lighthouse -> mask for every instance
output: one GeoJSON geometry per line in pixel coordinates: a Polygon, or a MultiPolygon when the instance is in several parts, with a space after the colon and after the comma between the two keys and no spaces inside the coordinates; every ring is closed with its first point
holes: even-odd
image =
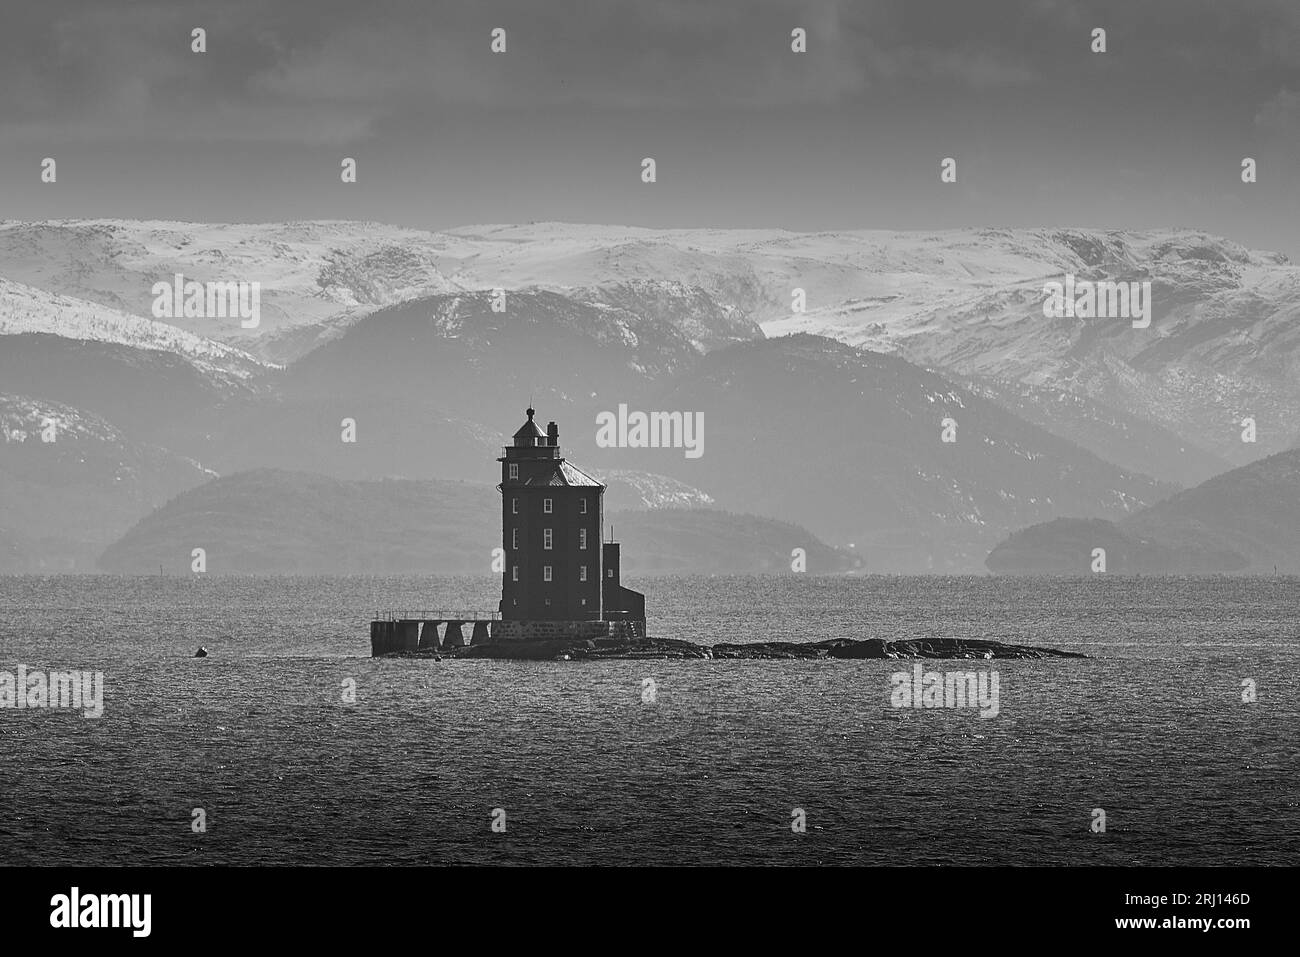
{"type": "Polygon", "coordinates": [[[528,408],[526,421],[516,432],[501,456],[502,548],[506,557],[498,611],[393,611],[371,622],[371,655],[410,654],[432,656],[465,652],[465,626],[471,626],[470,647],[504,641],[557,639],[587,641],[607,638],[630,639],[646,637],[645,599],[643,594],[621,586],[619,544],[603,540],[604,484],[563,458],[560,451],[558,425],[551,421],[544,433],[534,420],[536,410],[528,408]]]}
{"type": "Polygon", "coordinates": [[[605,485],[561,456],[558,425],[552,420],[544,432],[535,421],[535,409],[527,408],[525,421],[501,456],[502,546],[505,556],[499,626],[492,633],[503,638],[645,636],[644,595],[621,586],[619,544],[603,541],[605,485]]]}

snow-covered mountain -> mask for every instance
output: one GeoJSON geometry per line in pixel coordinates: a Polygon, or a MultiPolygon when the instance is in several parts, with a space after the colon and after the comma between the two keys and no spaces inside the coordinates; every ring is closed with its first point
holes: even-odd
{"type": "Polygon", "coordinates": [[[681,481],[661,474],[616,469],[602,471],[597,477],[607,484],[606,507],[612,509],[642,509],[657,510],[661,509],[706,508],[716,504],[712,496],[681,481]]]}
{"type": "MultiPolygon", "coordinates": [[[[0,222],[0,277],[104,306],[121,313],[150,317],[154,282],[171,282],[177,273],[190,280],[259,282],[262,316],[256,330],[202,318],[174,318],[167,321],[200,336],[221,338],[275,361],[291,361],[377,309],[416,298],[463,291],[536,289],[558,291],[594,303],[603,303],[674,323],[701,348],[762,336],[760,329],[734,301],[729,281],[720,284],[728,296],[720,301],[682,279],[682,271],[650,265],[626,273],[618,267],[618,255],[597,257],[587,266],[568,260],[570,243],[550,249],[504,237],[484,241],[473,231],[440,233],[362,222],[304,222],[281,224],[205,224],[151,221],[97,220],[90,221],[0,222]]],[[[609,244],[601,231],[584,244],[604,252],[609,244]]]]}
{"type": "MultiPolygon", "coordinates": [[[[899,274],[877,275],[882,291],[763,323],[769,336],[809,330],[876,350],[895,352],[925,367],[1034,388],[1049,402],[1053,395],[1082,397],[1174,433],[1188,446],[1234,463],[1249,461],[1295,444],[1300,418],[1300,270],[1281,255],[1251,251],[1229,241],[1190,230],[1166,230],[1137,233],[1076,230],[984,230],[944,246],[971,276],[954,280],[947,267],[924,277],[934,298],[898,290],[899,274]],[[1151,283],[1151,326],[1137,329],[1125,318],[1049,318],[1044,315],[1044,283],[1063,280],[1068,273],[1080,279],[1151,283]],[[1256,422],[1256,442],[1242,442],[1243,419],[1256,422]],[[946,289],[932,289],[937,276],[946,276],[946,289]]],[[[1121,465],[1146,467],[1159,476],[1192,484],[1205,475],[1172,457],[1157,465],[1121,457],[1117,448],[1111,453],[1121,465]]]]}
{"type": "Polygon", "coordinates": [[[451,277],[468,284],[486,271],[510,281],[598,286],[672,276],[759,321],[768,337],[807,332],[907,358],[914,363],[958,376],[1027,387],[1043,402],[1064,402],[1071,397],[1107,408],[1120,420],[1146,423],[1182,440],[1167,453],[1140,452],[1141,444],[1116,441],[1117,464],[1150,470],[1160,478],[1192,485],[1204,478],[1208,461],[1246,462],[1294,445],[1300,431],[1300,271],[1281,254],[1257,251],[1192,229],[1160,229],[1137,232],[1084,229],[964,229],[927,232],[853,231],[808,234],[771,230],[661,230],[545,223],[516,226],[465,227],[449,233],[476,249],[472,261],[451,277]],[[1153,311],[1150,327],[1140,330],[1124,319],[1047,318],[1044,314],[1044,284],[1064,281],[1068,273],[1082,280],[1151,281],[1153,311]],[[1241,442],[1243,418],[1256,421],[1256,443],[1241,442]],[[803,291],[807,311],[793,311],[795,289],[803,291]]]}
{"type": "MultiPolygon", "coordinates": [[[[898,556],[897,568],[973,568],[989,536],[1066,513],[1114,517],[1219,472],[1300,442],[1300,271],[1284,258],[1191,230],[971,229],[930,232],[652,229],[555,223],[467,227],[441,232],[350,222],[223,225],[103,220],[0,224],[0,389],[93,413],[134,441],[166,448],[224,473],[270,466],[354,479],[388,477],[477,479],[529,395],[564,424],[566,442],[589,467],[660,473],[724,507],[798,521],[829,540],[848,534],[898,556]],[[710,455],[701,463],[645,461],[593,447],[592,416],[622,404],[707,411],[710,455]],[[878,461],[840,432],[806,440],[849,444],[821,464],[812,494],[771,465],[746,410],[761,407],[791,435],[843,415],[836,402],[853,404],[873,425],[869,445],[916,461],[878,461]],[[206,318],[152,319],[152,286],[179,273],[187,280],[260,283],[263,320],[255,330],[206,318]],[[1044,284],[1071,274],[1083,280],[1151,282],[1153,314],[1147,329],[1123,319],[1052,318],[1043,314],[1044,284]],[[933,458],[934,402],[916,391],[955,396],[980,411],[981,445],[999,451],[986,461],[933,458]],[[893,357],[894,366],[826,349],[826,339],[893,357]],[[754,351],[762,340],[809,332],[827,338],[754,351]],[[338,441],[342,421],[359,422],[357,445],[338,441]],[[970,526],[970,542],[952,537],[963,522],[970,526]],[[1241,440],[1251,419],[1256,442],[1241,440]]],[[[682,495],[650,489],[647,501],[667,505],[682,495]]]]}
{"type": "Polygon", "coordinates": [[[0,222],[0,275],[18,282],[97,303],[137,316],[151,316],[154,282],[172,282],[175,273],[198,282],[259,282],[262,320],[256,329],[244,329],[236,322],[214,327],[213,319],[180,317],[169,321],[194,334],[238,341],[255,350],[257,341],[280,330],[350,315],[363,315],[377,306],[458,288],[441,274],[437,265],[443,243],[437,234],[376,224],[349,222],[315,222],[276,224],[212,224],[119,220],[0,222]]]}
{"type": "Polygon", "coordinates": [[[224,343],[192,334],[171,324],[125,313],[111,307],[15,282],[0,276],[0,336],[46,334],[76,341],[106,343],[179,356],[210,376],[247,379],[265,370],[267,365],[247,353],[224,343]]]}
{"type": "Polygon", "coordinates": [[[1121,417],[1147,422],[1176,436],[1190,448],[1160,456],[1116,454],[1119,465],[1151,469],[1159,478],[1193,484],[1205,477],[1199,456],[1238,464],[1293,445],[1300,436],[1300,270],[1278,254],[1254,251],[1196,230],[986,229],[796,233],[780,230],[702,229],[657,230],[634,227],[553,223],[470,226],[439,232],[351,222],[219,225],[103,220],[0,224],[0,277],[138,316],[149,316],[151,284],[179,273],[194,280],[257,280],[262,286],[263,321],[255,331],[200,318],[172,322],[199,336],[233,342],[265,358],[286,362],[339,335],[374,310],[421,296],[485,290],[552,290],[651,320],[668,320],[701,350],[755,337],[807,332],[888,353],[954,375],[1030,387],[1046,401],[1052,392],[1100,403],[1121,417]],[[1150,328],[1136,329],[1121,319],[1045,318],[1043,284],[1066,276],[1151,282],[1154,313],[1150,328]],[[1241,442],[1241,420],[1256,419],[1256,443],[1241,442]],[[791,311],[796,288],[806,297],[806,312],[791,311]]]}

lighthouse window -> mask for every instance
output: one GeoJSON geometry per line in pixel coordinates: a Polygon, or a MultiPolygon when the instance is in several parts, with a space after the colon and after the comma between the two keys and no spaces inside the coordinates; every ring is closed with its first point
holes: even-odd
{"type": "Polygon", "coordinates": [[[518,498],[511,498],[512,508],[512,514],[518,514],[518,498]]]}
{"type": "Polygon", "coordinates": [[[579,545],[580,549],[587,549],[587,529],[579,529],[579,545]]]}
{"type": "Polygon", "coordinates": [[[613,578],[614,576],[614,571],[612,568],[608,570],[607,575],[608,578],[613,578]]]}
{"type": "Polygon", "coordinates": [[[588,509],[587,508],[587,499],[584,497],[579,499],[579,514],[586,514],[588,509]]]}
{"type": "Polygon", "coordinates": [[[509,468],[508,475],[510,479],[515,480],[519,478],[519,468],[517,463],[510,463],[509,468]]]}
{"type": "Polygon", "coordinates": [[[545,514],[551,514],[553,511],[553,499],[549,498],[544,498],[544,507],[543,509],[545,514]]]}
{"type": "Polygon", "coordinates": [[[544,565],[544,581],[548,582],[552,581],[552,565],[544,565]]]}
{"type": "Polygon", "coordinates": [[[514,565],[512,568],[512,580],[517,582],[519,579],[518,565],[514,565]]]}
{"type": "Polygon", "coordinates": [[[552,529],[547,527],[544,531],[544,549],[548,550],[552,549],[552,529]]]}
{"type": "Polygon", "coordinates": [[[511,545],[512,549],[518,549],[518,528],[514,528],[511,530],[512,538],[512,543],[511,545]]]}
{"type": "Polygon", "coordinates": [[[588,569],[586,565],[582,565],[580,568],[580,581],[587,581],[588,577],[588,569]]]}

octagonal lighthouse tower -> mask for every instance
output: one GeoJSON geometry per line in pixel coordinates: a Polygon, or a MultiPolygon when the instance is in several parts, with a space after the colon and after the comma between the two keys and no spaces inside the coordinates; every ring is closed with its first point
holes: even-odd
{"type": "Polygon", "coordinates": [[[526,422],[514,433],[512,445],[503,448],[501,484],[505,565],[500,609],[502,620],[493,630],[493,638],[589,638],[611,636],[645,636],[644,595],[621,586],[618,543],[603,543],[603,496],[606,486],[561,457],[556,422],[550,422],[544,434],[534,420],[535,410],[529,407],[526,422]]]}

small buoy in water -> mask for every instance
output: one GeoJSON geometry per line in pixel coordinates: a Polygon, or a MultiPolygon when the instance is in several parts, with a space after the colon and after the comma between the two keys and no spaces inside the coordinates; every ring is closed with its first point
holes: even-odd
{"type": "Polygon", "coordinates": [[[208,655],[208,651],[201,645],[194,655],[195,658],[206,658],[208,655]]]}

